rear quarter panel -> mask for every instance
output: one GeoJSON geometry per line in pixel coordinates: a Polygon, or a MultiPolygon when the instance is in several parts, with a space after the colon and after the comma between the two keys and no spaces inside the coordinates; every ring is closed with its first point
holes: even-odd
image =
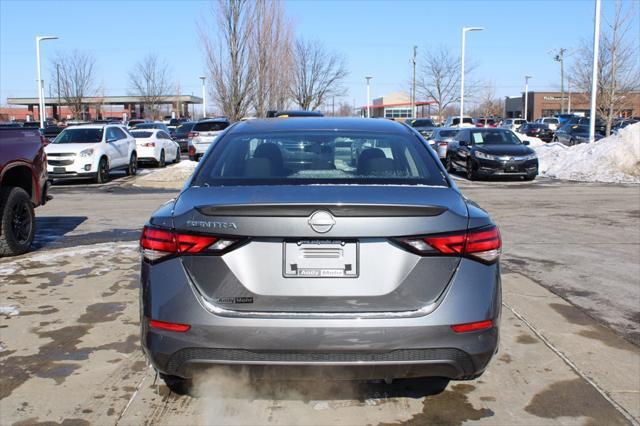
{"type": "Polygon", "coordinates": [[[0,182],[1,184],[8,171],[15,167],[21,166],[25,166],[29,168],[31,172],[31,188],[32,200],[36,206],[42,204],[42,190],[47,181],[46,160],[46,156],[38,128],[36,129],[29,129],[20,128],[16,129],[4,129],[0,130],[0,182]]]}

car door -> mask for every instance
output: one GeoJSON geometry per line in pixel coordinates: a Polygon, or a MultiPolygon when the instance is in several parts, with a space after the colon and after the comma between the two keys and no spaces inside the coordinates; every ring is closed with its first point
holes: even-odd
{"type": "Polygon", "coordinates": [[[162,148],[165,152],[165,159],[171,159],[175,158],[175,150],[174,145],[171,140],[169,136],[166,132],[161,130],[157,134],[157,138],[162,148]]]}
{"type": "Polygon", "coordinates": [[[122,130],[117,127],[113,127],[113,132],[116,138],[116,142],[114,144],[118,153],[118,166],[126,165],[129,161],[129,141],[127,135],[122,130]]]}
{"type": "Polygon", "coordinates": [[[114,127],[110,126],[111,127],[106,127],[104,141],[105,139],[105,152],[107,155],[110,168],[117,167],[121,165],[121,161],[120,154],[117,148],[117,144],[118,138],[114,130],[114,127]]]}
{"type": "Polygon", "coordinates": [[[468,135],[471,133],[467,130],[463,131],[460,131],[456,137],[456,147],[454,151],[452,160],[454,164],[461,167],[465,167],[467,158],[469,154],[468,139],[469,139],[468,135]]]}

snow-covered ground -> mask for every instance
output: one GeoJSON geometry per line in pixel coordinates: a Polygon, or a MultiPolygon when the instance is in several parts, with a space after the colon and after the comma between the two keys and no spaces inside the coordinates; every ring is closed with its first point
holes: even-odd
{"type": "Polygon", "coordinates": [[[541,176],[558,179],[591,182],[632,183],[640,183],[640,123],[625,127],[616,135],[612,135],[591,144],[581,144],[569,147],[559,143],[553,143],[537,145],[533,143],[532,138],[527,138],[539,156],[539,171],[541,176]]]}
{"type": "Polygon", "coordinates": [[[541,146],[546,144],[545,142],[538,138],[526,135],[518,132],[514,132],[517,137],[522,141],[529,141],[529,146],[533,148],[536,147],[541,146]]]}
{"type": "Polygon", "coordinates": [[[190,160],[182,160],[181,162],[174,165],[170,165],[162,169],[148,169],[153,171],[136,178],[133,184],[135,186],[160,188],[181,189],[184,184],[194,171],[198,163],[190,160]]]}

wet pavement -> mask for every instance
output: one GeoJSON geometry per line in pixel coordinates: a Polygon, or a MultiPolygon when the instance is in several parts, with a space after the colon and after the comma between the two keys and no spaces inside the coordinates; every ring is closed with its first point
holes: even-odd
{"type": "MultiPolygon", "coordinates": [[[[499,192],[471,183],[466,189],[503,224],[506,246],[503,280],[504,299],[500,349],[484,375],[475,381],[453,382],[440,395],[430,395],[428,383],[416,380],[391,383],[250,381],[246,374],[210,373],[196,382],[198,397],[172,395],[147,365],[139,343],[138,270],[137,231],[154,208],[176,192],[94,188],[88,198],[81,187],[59,189],[57,198],[38,211],[41,223],[53,225],[39,233],[41,244],[33,253],[0,262],[0,424],[63,424],[67,425],[102,424],[244,424],[248,425],[351,424],[417,425],[432,424],[581,424],[600,425],[637,424],[640,417],[640,349],[633,343],[635,328],[626,334],[609,325],[605,316],[566,301],[567,296],[553,286],[575,290],[585,278],[568,276],[550,286],[543,273],[546,266],[551,277],[563,277],[551,268],[571,270],[576,267],[560,256],[554,258],[559,265],[540,266],[518,251],[525,238],[515,223],[518,219],[527,233],[532,219],[512,213],[507,203],[498,202],[499,192]]],[[[627,234],[632,243],[637,222],[628,212],[614,213],[611,220],[627,221],[627,234]]],[[[632,298],[640,294],[639,282],[627,279],[623,272],[632,298]]],[[[540,260],[553,255],[546,247],[530,257],[540,260]]],[[[630,300],[617,300],[618,293],[611,292],[609,303],[625,306],[630,300]]],[[[553,219],[538,240],[559,226],[553,219]]],[[[602,195],[599,188],[583,196],[594,199],[602,195]]],[[[600,263],[604,274],[618,263],[600,263]]],[[[553,189],[544,196],[552,199],[562,196],[553,189]]],[[[568,187],[565,199],[582,190],[568,187]]],[[[599,237],[597,231],[588,230],[592,243],[599,237]]],[[[513,202],[519,207],[526,201],[522,199],[513,202]]],[[[627,245],[626,250],[637,250],[637,246],[627,245]]],[[[623,257],[615,262],[632,262],[623,257]]]]}

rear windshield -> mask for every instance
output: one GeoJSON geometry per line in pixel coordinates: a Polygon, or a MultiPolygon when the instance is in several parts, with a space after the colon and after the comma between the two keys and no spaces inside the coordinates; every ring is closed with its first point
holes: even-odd
{"type": "Polygon", "coordinates": [[[103,128],[87,128],[83,129],[75,128],[67,128],[60,133],[52,143],[56,144],[75,143],[98,143],[102,141],[103,132],[103,128]]]}
{"type": "Polygon", "coordinates": [[[414,120],[411,125],[414,127],[435,127],[434,123],[432,120],[426,119],[421,119],[417,120],[414,120]]]}
{"type": "Polygon", "coordinates": [[[497,130],[491,130],[471,131],[471,140],[474,145],[518,145],[522,143],[519,138],[509,131],[497,130]]]}
{"type": "Polygon", "coordinates": [[[234,134],[225,136],[206,157],[193,182],[194,186],[245,185],[343,184],[414,184],[447,186],[446,179],[425,146],[415,137],[405,135],[353,132],[316,131],[312,132],[290,132],[259,134],[234,134]]]}
{"type": "Polygon", "coordinates": [[[543,123],[558,123],[558,119],[554,118],[546,118],[548,119],[543,119],[543,123]]]}
{"type": "Polygon", "coordinates": [[[193,130],[199,132],[220,131],[225,129],[229,126],[229,122],[201,122],[195,124],[193,130]]]}
{"type": "Polygon", "coordinates": [[[139,129],[153,129],[160,128],[164,127],[160,124],[154,123],[142,123],[140,124],[139,124],[134,128],[139,129]]]}
{"type": "Polygon", "coordinates": [[[152,136],[153,132],[143,131],[132,131],[131,134],[134,138],[149,138],[152,136]]]}

